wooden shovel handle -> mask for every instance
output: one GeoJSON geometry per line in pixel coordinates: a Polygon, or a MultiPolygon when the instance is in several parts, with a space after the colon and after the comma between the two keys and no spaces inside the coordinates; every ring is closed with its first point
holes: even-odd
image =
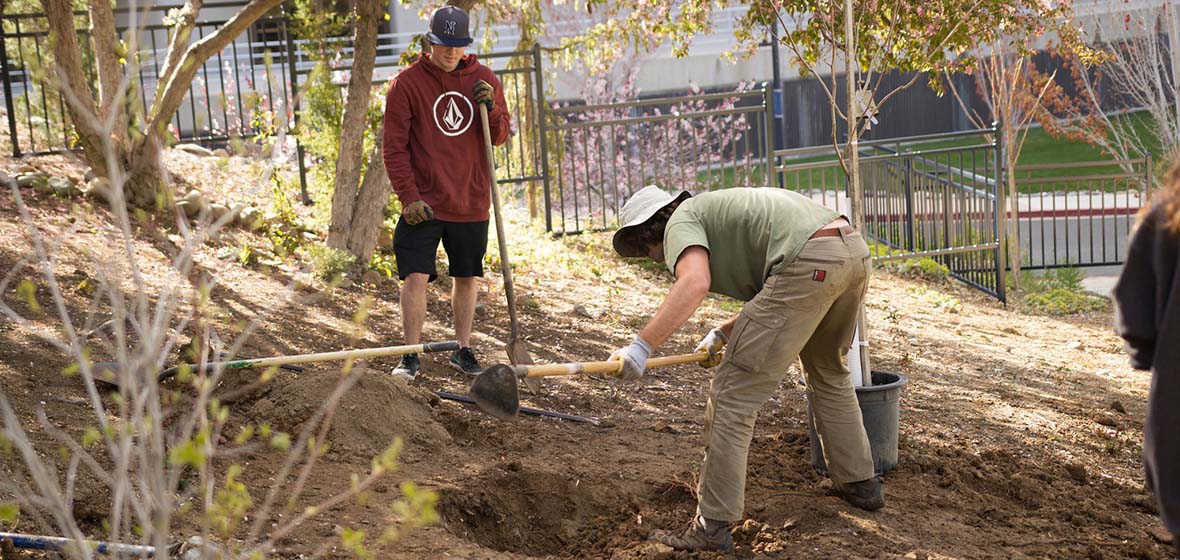
{"type": "MultiPolygon", "coordinates": [[[[526,378],[586,374],[600,374],[617,375],[621,369],[621,360],[609,360],[608,361],[586,362],[579,362],[563,364],[552,364],[521,366],[513,366],[513,370],[518,377],[526,378]]],[[[646,365],[647,369],[677,364],[697,363],[707,360],[709,356],[707,350],[699,353],[657,357],[649,359],[646,365]]]]}

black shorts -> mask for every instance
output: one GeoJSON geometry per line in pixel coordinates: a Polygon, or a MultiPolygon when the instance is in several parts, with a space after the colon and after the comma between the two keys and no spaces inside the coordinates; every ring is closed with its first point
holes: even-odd
{"type": "Polygon", "coordinates": [[[411,273],[429,274],[429,281],[434,281],[438,277],[436,265],[437,251],[440,239],[449,260],[449,273],[451,277],[483,277],[483,259],[487,249],[489,221],[471,222],[451,222],[431,220],[412,226],[399,218],[395,228],[393,243],[399,278],[403,280],[411,273]]]}

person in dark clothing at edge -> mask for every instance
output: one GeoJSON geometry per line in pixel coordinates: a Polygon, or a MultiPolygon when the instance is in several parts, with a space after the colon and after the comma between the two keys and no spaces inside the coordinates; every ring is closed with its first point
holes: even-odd
{"type": "MultiPolygon", "coordinates": [[[[387,93],[383,132],[383,159],[392,187],[402,205],[402,213],[395,228],[393,243],[399,276],[403,282],[400,299],[405,344],[419,344],[426,313],[426,286],[437,278],[436,259],[440,240],[449,258],[449,274],[453,279],[452,308],[456,338],[462,347],[450,356],[451,366],[473,376],[482,370],[469,343],[478,293],[477,277],[482,277],[488,235],[490,196],[488,165],[477,103],[488,108],[490,135],[494,144],[504,144],[510,133],[510,119],[500,81],[490,69],[464,50],[471,42],[468,14],[458,7],[448,6],[434,10],[426,37],[432,48],[394,78],[387,93]]],[[[392,374],[412,379],[421,368],[418,354],[406,354],[392,374]]]]}
{"type": "Polygon", "coordinates": [[[1113,292],[1116,305],[1116,329],[1123,339],[1133,368],[1152,372],[1144,430],[1143,456],[1148,485],[1154,490],[1163,524],[1172,536],[1180,559],[1180,265],[1180,162],[1167,173],[1155,202],[1145,209],[1131,238],[1124,267],[1113,292]]]}

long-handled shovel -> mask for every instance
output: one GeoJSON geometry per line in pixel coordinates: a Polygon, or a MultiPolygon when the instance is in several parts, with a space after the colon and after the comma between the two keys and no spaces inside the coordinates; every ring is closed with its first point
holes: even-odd
{"type": "MultiPolygon", "coordinates": [[[[338,360],[393,356],[415,353],[425,353],[457,350],[460,346],[457,340],[433,343],[349,350],[321,353],[283,356],[204,363],[203,370],[207,372],[219,367],[226,369],[242,369],[258,367],[280,366],[290,364],[332,361],[338,360]]],[[[118,363],[100,362],[94,365],[96,379],[112,384],[117,384],[118,363]]],[[[159,381],[163,381],[177,374],[181,369],[186,367],[195,372],[202,368],[201,366],[187,364],[172,367],[159,372],[157,376],[159,381]]]]}
{"type": "MultiPolygon", "coordinates": [[[[534,363],[527,351],[524,341],[520,337],[514,297],[509,255],[506,244],[502,210],[495,171],[493,145],[491,139],[487,107],[478,102],[488,163],[488,171],[490,179],[490,190],[492,196],[501,266],[510,322],[510,330],[506,345],[506,350],[510,363],[514,365],[526,365],[534,363]]],[[[531,392],[537,395],[541,390],[540,378],[526,378],[525,382],[531,392]]]]}
{"type": "MultiPolygon", "coordinates": [[[[469,390],[470,395],[478,406],[485,412],[502,420],[509,420],[514,418],[520,410],[518,379],[526,380],[540,377],[585,374],[597,374],[618,375],[623,364],[617,360],[606,361],[558,364],[517,366],[497,364],[486,369],[475,378],[469,390]]],[[[646,364],[647,368],[701,362],[707,360],[709,356],[708,352],[703,351],[698,353],[660,357],[649,359],[646,364]]]]}

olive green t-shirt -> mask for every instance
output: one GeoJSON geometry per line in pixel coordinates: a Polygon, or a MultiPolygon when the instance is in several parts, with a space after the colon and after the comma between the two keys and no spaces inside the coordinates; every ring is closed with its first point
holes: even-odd
{"type": "Polygon", "coordinates": [[[680,256],[687,247],[698,245],[708,250],[711,279],[710,291],[746,301],[750,300],[761,290],[766,279],[796,258],[805,243],[813,233],[840,216],[837,212],[821,205],[796,192],[775,188],[734,188],[700,194],[682,202],[670,218],[664,233],[665,262],[673,274],[680,256]]]}

